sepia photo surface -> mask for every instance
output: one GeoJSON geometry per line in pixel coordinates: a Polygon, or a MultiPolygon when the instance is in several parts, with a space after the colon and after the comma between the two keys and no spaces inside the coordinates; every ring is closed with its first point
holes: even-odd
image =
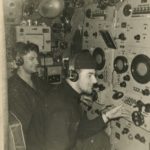
{"type": "Polygon", "coordinates": [[[1,53],[0,66],[1,70],[0,77],[0,83],[1,87],[0,94],[1,99],[0,102],[0,149],[3,150],[135,150],[150,150],[150,100],[149,102],[150,91],[150,0],[4,0],[0,2],[0,18],[1,22],[0,27],[1,34],[0,37],[1,53]]]}

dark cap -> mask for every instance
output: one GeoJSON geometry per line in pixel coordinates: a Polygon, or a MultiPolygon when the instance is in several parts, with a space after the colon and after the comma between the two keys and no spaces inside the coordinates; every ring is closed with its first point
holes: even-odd
{"type": "Polygon", "coordinates": [[[82,51],[78,53],[75,57],[75,60],[74,65],[75,69],[96,69],[96,61],[92,55],[90,54],[89,50],[82,50],[82,51]]]}

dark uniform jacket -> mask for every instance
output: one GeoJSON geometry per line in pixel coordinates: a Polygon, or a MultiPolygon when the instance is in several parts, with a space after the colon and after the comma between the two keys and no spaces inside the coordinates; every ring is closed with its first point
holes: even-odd
{"type": "Polygon", "coordinates": [[[102,117],[101,116],[93,120],[92,121],[87,119],[86,115],[82,110],[80,105],[79,102],[80,95],[75,91],[65,82],[63,82],[63,83],[52,91],[51,92],[48,97],[46,101],[47,112],[46,113],[46,150],[70,150],[74,148],[76,144],[77,139],[87,138],[97,133],[102,130],[105,126],[106,125],[103,121],[102,117]]]}
{"type": "Polygon", "coordinates": [[[23,131],[25,137],[26,147],[27,145],[27,150],[45,150],[44,145],[44,139],[43,137],[45,136],[44,131],[44,127],[45,123],[44,122],[45,120],[43,111],[44,105],[44,99],[45,95],[44,90],[42,83],[38,78],[35,78],[34,83],[36,89],[34,89],[31,87],[23,80],[16,74],[15,75],[11,77],[8,81],[8,95],[9,107],[9,111],[10,111],[15,114],[20,121],[22,125],[23,131]]]}

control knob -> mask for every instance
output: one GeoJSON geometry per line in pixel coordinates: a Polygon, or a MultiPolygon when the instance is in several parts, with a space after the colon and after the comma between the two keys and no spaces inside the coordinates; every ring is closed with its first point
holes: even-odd
{"type": "Polygon", "coordinates": [[[129,133],[129,129],[128,128],[124,128],[122,132],[122,134],[128,134],[129,133]]]}
{"type": "Polygon", "coordinates": [[[127,75],[122,78],[126,81],[130,81],[130,77],[131,76],[127,75]]]}
{"type": "Polygon", "coordinates": [[[146,96],[149,96],[150,94],[150,93],[149,89],[144,89],[143,91],[142,89],[142,94],[146,96]]]}
{"type": "Polygon", "coordinates": [[[140,140],[142,143],[145,143],[146,141],[144,137],[141,137],[140,140]]]}
{"type": "Polygon", "coordinates": [[[140,138],[140,134],[136,134],[135,137],[135,139],[139,140],[140,138]]]}
{"type": "Polygon", "coordinates": [[[124,96],[124,93],[119,91],[114,90],[114,93],[112,97],[114,100],[118,100],[124,96]]]}
{"type": "Polygon", "coordinates": [[[99,84],[99,91],[101,91],[105,90],[105,86],[103,84],[99,84]]]}
{"type": "Polygon", "coordinates": [[[119,35],[119,39],[123,41],[127,39],[126,38],[124,33],[120,33],[119,35]]]}
{"type": "Polygon", "coordinates": [[[134,107],[137,107],[139,112],[142,112],[142,108],[143,108],[145,104],[140,100],[139,99],[134,107]]]}
{"type": "Polygon", "coordinates": [[[140,38],[141,38],[139,34],[138,34],[134,36],[135,41],[136,40],[140,40],[140,38]]]}
{"type": "Polygon", "coordinates": [[[97,32],[94,32],[93,35],[96,39],[97,36],[97,32]]]}
{"type": "Polygon", "coordinates": [[[134,111],[132,114],[132,120],[136,126],[140,126],[144,124],[144,117],[142,113],[138,111],[134,111]]]}
{"type": "Polygon", "coordinates": [[[122,87],[126,87],[126,82],[121,82],[120,85],[122,87]]]}
{"type": "Polygon", "coordinates": [[[96,89],[100,90],[98,91],[103,91],[105,88],[106,87],[102,84],[95,83],[97,84],[94,84],[93,88],[96,89]]]}

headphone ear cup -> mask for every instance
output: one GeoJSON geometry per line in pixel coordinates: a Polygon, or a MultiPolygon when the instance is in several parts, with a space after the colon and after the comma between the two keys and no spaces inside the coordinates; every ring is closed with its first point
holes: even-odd
{"type": "Polygon", "coordinates": [[[70,74],[69,78],[72,82],[76,82],[77,81],[79,77],[78,73],[74,70],[71,70],[69,74],[70,74]]]}
{"type": "Polygon", "coordinates": [[[25,63],[24,62],[23,58],[20,57],[16,59],[16,64],[17,66],[21,66],[25,63]]]}

